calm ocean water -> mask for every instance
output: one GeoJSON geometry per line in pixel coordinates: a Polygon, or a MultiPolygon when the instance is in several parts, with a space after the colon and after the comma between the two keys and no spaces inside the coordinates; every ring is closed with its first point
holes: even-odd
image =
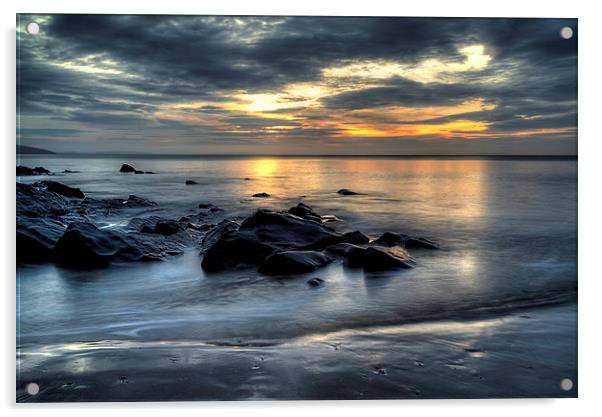
{"type": "MultiPolygon", "coordinates": [[[[224,209],[224,217],[247,216],[260,206],[283,210],[303,200],[321,214],[333,214],[345,221],[335,225],[339,231],[360,230],[374,238],[384,231],[402,232],[431,238],[441,242],[442,251],[413,251],[419,265],[414,269],[370,276],[335,264],[306,276],[277,281],[259,275],[251,269],[207,276],[200,268],[200,259],[196,250],[164,262],[117,266],[95,271],[65,270],[50,264],[18,267],[19,345],[39,346],[101,340],[263,340],[282,339],[324,331],[352,329],[375,324],[396,324],[444,318],[461,318],[477,314],[499,314],[516,308],[576,300],[577,274],[577,160],[322,158],[232,158],[88,157],[53,155],[49,156],[22,156],[19,163],[28,166],[43,166],[57,173],[53,179],[82,189],[89,196],[104,198],[133,194],[157,201],[160,205],[142,213],[178,218],[193,211],[199,203],[210,202],[224,209]],[[123,175],[117,171],[123,162],[156,175],[123,175]],[[305,281],[312,276],[321,276],[327,284],[318,290],[309,290],[305,281]],[[335,193],[339,188],[348,188],[364,194],[345,197],[335,193]],[[251,199],[257,191],[272,194],[270,199],[251,199]],[[196,180],[200,185],[184,186],[185,179],[196,180]],[[66,168],[78,173],[61,174],[66,168]]],[[[105,227],[121,227],[129,219],[120,215],[106,219],[105,227]]],[[[40,178],[24,178],[20,180],[30,182],[40,178]]]]}

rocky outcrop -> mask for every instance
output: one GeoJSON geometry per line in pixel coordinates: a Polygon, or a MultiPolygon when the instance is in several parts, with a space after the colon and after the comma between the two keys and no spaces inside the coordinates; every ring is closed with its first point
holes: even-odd
{"type": "Polygon", "coordinates": [[[119,171],[123,173],[135,173],[136,171],[136,169],[132,166],[128,164],[122,164],[122,165],[119,171]]]}
{"type": "Polygon", "coordinates": [[[97,212],[110,212],[116,210],[131,208],[137,208],[152,207],[157,205],[157,203],[144,198],[133,195],[130,195],[126,200],[117,198],[113,199],[98,199],[87,197],[81,203],[81,207],[90,213],[97,212]]]}
{"type": "MultiPolygon", "coordinates": [[[[87,198],[81,199],[77,189],[59,183],[43,181],[32,185],[17,183],[16,187],[17,195],[17,233],[16,237],[17,251],[17,262],[24,263],[54,261],[70,267],[79,268],[93,268],[105,266],[112,262],[123,262],[157,260],[172,255],[181,253],[185,247],[194,245],[200,238],[201,232],[197,229],[187,229],[188,221],[179,221],[161,218],[153,219],[151,233],[143,233],[139,228],[132,231],[113,229],[100,229],[90,221],[90,214],[101,215],[106,208],[117,209],[153,206],[157,204],[136,196],[130,196],[127,200],[119,199],[100,200],[87,198]]],[[[149,223],[148,219],[139,222],[140,228],[149,223]]]]}
{"type": "Polygon", "coordinates": [[[268,275],[284,275],[306,273],[311,272],[332,262],[332,258],[320,252],[312,251],[284,251],[270,255],[259,267],[258,272],[268,275]]]}
{"type": "Polygon", "coordinates": [[[28,184],[16,183],[16,211],[17,217],[22,216],[59,216],[67,214],[69,210],[69,200],[58,194],[28,184]]]}
{"type": "Polygon", "coordinates": [[[338,194],[346,196],[356,195],[361,194],[356,192],[355,192],[348,189],[341,189],[337,191],[338,194]]]}
{"type": "Polygon", "coordinates": [[[72,222],[64,233],[58,240],[52,252],[54,260],[61,264],[71,267],[85,269],[104,267],[113,262],[133,262],[158,260],[168,256],[181,254],[185,246],[182,242],[168,239],[164,236],[158,235],[152,236],[139,233],[127,233],[115,230],[99,229],[90,222],[72,222]]]}
{"type": "Polygon", "coordinates": [[[34,186],[45,187],[47,190],[63,196],[69,198],[76,198],[80,199],[85,198],[85,194],[78,188],[71,187],[61,183],[54,181],[46,181],[48,180],[35,183],[34,186]]]}
{"type": "Polygon", "coordinates": [[[65,231],[66,227],[59,221],[51,218],[33,217],[22,216],[17,218],[16,229],[16,247],[17,263],[24,263],[43,262],[51,259],[52,250],[59,239],[65,231]]]}
{"type": "Polygon", "coordinates": [[[415,263],[411,257],[405,253],[388,251],[383,248],[373,247],[368,247],[363,254],[360,261],[364,270],[369,272],[384,271],[394,269],[406,269],[413,268],[415,263]]]}
{"type": "Polygon", "coordinates": [[[252,197],[257,198],[267,198],[271,196],[270,194],[263,192],[259,193],[257,193],[252,196],[252,197]]]}
{"type": "Polygon", "coordinates": [[[199,183],[193,180],[186,180],[185,183],[185,185],[198,185],[199,183]]]}
{"type": "Polygon", "coordinates": [[[62,264],[74,267],[87,269],[107,266],[112,261],[119,257],[125,260],[137,260],[142,257],[142,253],[136,253],[132,256],[133,248],[129,248],[122,238],[116,234],[98,229],[95,225],[87,222],[73,222],[68,227],[64,234],[57,242],[53,250],[53,254],[56,261],[62,264]]]}
{"type": "Polygon", "coordinates": [[[400,246],[408,249],[413,248],[439,249],[439,245],[435,242],[431,240],[425,238],[419,237],[412,237],[404,234],[400,234],[389,232],[386,232],[373,242],[378,245],[391,247],[394,246],[400,246]]]}
{"type": "Polygon", "coordinates": [[[20,165],[16,167],[16,175],[19,176],[28,176],[47,175],[51,175],[51,172],[43,167],[39,167],[31,168],[24,166],[20,165]]]}

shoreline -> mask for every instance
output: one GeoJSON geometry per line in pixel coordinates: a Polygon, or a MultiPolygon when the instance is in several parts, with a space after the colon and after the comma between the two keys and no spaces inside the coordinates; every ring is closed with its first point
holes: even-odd
{"type": "Polygon", "coordinates": [[[212,345],[201,342],[156,342],[120,345],[112,341],[59,345],[44,352],[22,352],[41,359],[32,369],[17,375],[17,402],[117,401],[272,400],[296,400],[454,398],[537,398],[577,396],[576,351],[576,303],[558,306],[534,308],[495,317],[459,321],[453,320],[349,330],[301,336],[277,345],[212,345]],[[35,397],[27,396],[22,387],[33,379],[41,385],[41,392],[35,397]],[[575,385],[570,392],[563,391],[559,384],[562,378],[571,378],[575,385]],[[35,371],[44,368],[45,378],[35,371]]]}

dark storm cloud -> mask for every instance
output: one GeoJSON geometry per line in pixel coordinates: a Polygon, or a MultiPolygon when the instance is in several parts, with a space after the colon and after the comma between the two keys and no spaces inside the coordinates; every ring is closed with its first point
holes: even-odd
{"type": "MultiPolygon", "coordinates": [[[[259,140],[270,125],[290,126],[287,137],[329,137],[342,131],[336,126],[308,126],[299,130],[301,122],[287,119],[281,109],[270,111],[277,116],[269,120],[220,107],[231,95],[243,90],[250,94],[279,93],[287,84],[320,81],[324,69],[364,60],[381,60],[416,65],[435,56],[451,62],[462,62],[466,57],[458,51],[464,45],[483,44],[493,60],[483,71],[465,74],[453,83],[423,83],[398,76],[378,81],[377,86],[336,93],[319,99],[324,113],[304,114],[305,121],[327,120],[332,113],[392,106],[414,107],[451,106],[470,100],[479,100],[496,108],[429,119],[433,124],[465,119],[491,122],[490,131],[576,128],[577,22],[571,19],[506,19],[250,17],[65,15],[43,16],[42,35],[38,38],[19,33],[18,86],[19,107],[24,123],[20,135],[24,139],[33,134],[39,139],[45,129],[49,138],[60,129],[87,132],[95,129],[108,135],[114,130],[123,139],[125,127],[149,130],[147,136],[150,148],[159,135],[175,134],[197,138],[202,143],[220,143],[211,134],[248,144],[253,135],[224,132],[215,126],[194,126],[186,117],[216,118],[219,122],[239,126],[241,130],[259,131],[255,139],[259,140]],[[182,120],[170,118],[164,112],[166,106],[186,102],[206,102],[197,108],[181,110],[182,120]],[[560,39],[559,29],[567,25],[573,28],[575,35],[571,40],[560,39]],[[509,80],[502,82],[490,81],[505,76],[509,80]]],[[[425,120],[400,120],[400,124],[421,123],[425,120]]],[[[303,110],[288,108],[289,113],[303,110]]]]}

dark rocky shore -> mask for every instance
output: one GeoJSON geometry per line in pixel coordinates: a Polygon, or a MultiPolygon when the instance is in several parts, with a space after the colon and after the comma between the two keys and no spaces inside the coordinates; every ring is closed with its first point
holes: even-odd
{"type": "MultiPolygon", "coordinates": [[[[327,224],[339,220],[334,216],[321,216],[305,203],[300,203],[286,211],[260,209],[241,222],[233,219],[225,219],[216,224],[210,222],[208,216],[221,210],[209,204],[200,204],[198,213],[175,219],[156,216],[131,218],[126,229],[99,228],[96,221],[108,213],[155,206],[155,202],[133,195],[123,199],[97,199],[86,196],[82,190],[55,181],[43,180],[32,184],[17,183],[17,260],[21,263],[44,262],[50,261],[73,268],[101,268],[113,262],[153,261],[180,254],[187,248],[198,247],[203,258],[201,265],[206,272],[214,272],[243,267],[251,267],[266,275],[285,275],[307,273],[339,260],[349,267],[373,271],[413,268],[416,260],[405,249],[416,248],[437,249],[438,245],[430,240],[389,232],[373,240],[359,230],[340,234],[327,224]]],[[[18,171],[51,174],[43,168],[18,167],[18,171]]],[[[120,172],[137,172],[130,165],[124,164],[120,172]]]]}

